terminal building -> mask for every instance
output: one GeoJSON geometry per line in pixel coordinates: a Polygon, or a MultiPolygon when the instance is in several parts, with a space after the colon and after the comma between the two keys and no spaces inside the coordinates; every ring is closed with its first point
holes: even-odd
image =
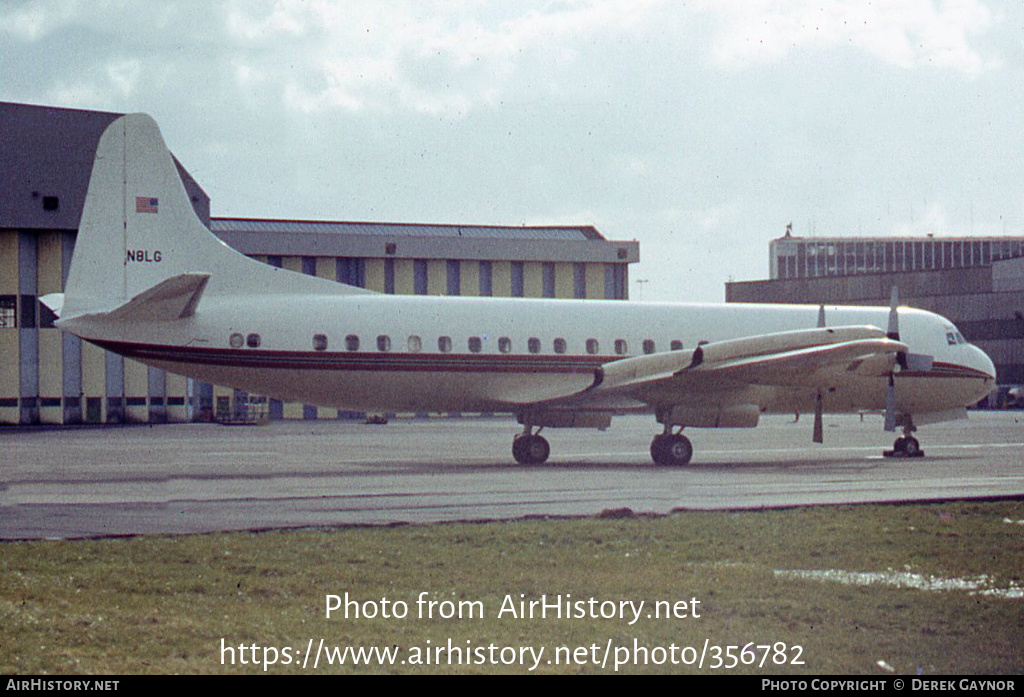
{"type": "Polygon", "coordinates": [[[936,312],[950,319],[967,339],[982,348],[994,361],[1000,386],[1024,384],[1024,237],[799,237],[788,234],[770,242],[770,280],[730,282],[726,287],[726,302],[889,305],[893,285],[899,289],[900,303],[936,312]]]}
{"type": "MultiPolygon", "coordinates": [[[[53,315],[37,301],[39,296],[64,290],[97,143],[104,129],[121,114],[55,108],[0,102],[0,424],[56,424],[190,421],[212,419],[235,410],[237,402],[248,396],[224,387],[200,383],[111,354],[55,328],[53,315]]],[[[222,240],[243,253],[268,264],[386,293],[627,300],[629,265],[639,260],[638,242],[606,240],[593,226],[509,226],[212,218],[209,197],[179,161],[181,179],[201,220],[222,240]]],[[[270,400],[269,418],[315,419],[352,416],[337,410],[270,400]]]]}

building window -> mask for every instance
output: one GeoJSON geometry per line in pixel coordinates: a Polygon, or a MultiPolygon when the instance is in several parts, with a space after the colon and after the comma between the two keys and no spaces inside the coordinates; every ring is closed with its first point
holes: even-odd
{"type": "Polygon", "coordinates": [[[500,352],[506,354],[511,352],[511,341],[509,337],[500,337],[498,341],[498,347],[500,352]]]}
{"type": "Polygon", "coordinates": [[[426,295],[428,292],[428,262],[424,259],[416,259],[414,262],[414,293],[418,295],[426,295]]]}
{"type": "Polygon", "coordinates": [[[555,265],[551,262],[544,262],[542,266],[542,295],[546,298],[555,298],[555,265]]]}
{"type": "Polygon", "coordinates": [[[409,335],[407,342],[408,351],[412,353],[417,353],[421,351],[422,345],[421,338],[417,335],[409,335]]]}
{"type": "Polygon", "coordinates": [[[377,348],[379,352],[389,352],[391,349],[391,341],[389,336],[385,335],[378,335],[376,339],[377,348]]]}
{"type": "Polygon", "coordinates": [[[473,353],[477,353],[481,352],[482,348],[482,341],[480,337],[474,337],[469,337],[468,342],[468,346],[469,350],[473,353]]]}
{"type": "Polygon", "coordinates": [[[358,287],[365,287],[365,260],[361,258],[343,257],[338,257],[336,260],[336,280],[341,283],[358,287]]]}
{"type": "Polygon", "coordinates": [[[326,335],[322,334],[317,334],[313,336],[313,346],[314,350],[319,351],[323,351],[327,350],[328,346],[328,340],[326,335]]]}
{"type": "Polygon", "coordinates": [[[17,299],[15,295],[4,295],[0,297],[0,328],[13,328],[17,326],[17,299]]]}
{"type": "Polygon", "coordinates": [[[452,341],[450,337],[446,336],[441,336],[438,340],[438,348],[440,352],[446,353],[451,352],[452,348],[452,341]]]}
{"type": "Polygon", "coordinates": [[[574,263],[573,272],[574,298],[579,299],[586,299],[586,267],[585,263],[579,262],[574,263]]]}
{"type": "Polygon", "coordinates": [[[345,339],[345,346],[347,351],[359,351],[360,341],[358,335],[347,335],[345,339]]]}
{"type": "Polygon", "coordinates": [[[528,351],[531,353],[536,354],[540,352],[541,344],[540,339],[535,337],[530,337],[528,340],[528,351]]]}
{"type": "Polygon", "coordinates": [[[479,294],[482,296],[493,296],[493,270],[491,261],[481,261],[479,264],[479,294]]]}
{"type": "Polygon", "coordinates": [[[586,340],[586,350],[588,354],[595,355],[599,353],[599,344],[598,339],[590,338],[586,340]]]}
{"type": "Polygon", "coordinates": [[[513,261],[511,264],[511,295],[514,297],[524,297],[524,263],[520,261],[513,261]]]}
{"type": "Polygon", "coordinates": [[[394,259],[389,257],[384,260],[384,278],[385,294],[395,294],[395,268],[394,259]]]}
{"type": "Polygon", "coordinates": [[[562,354],[566,353],[567,348],[567,344],[565,338],[555,338],[553,344],[554,352],[558,354],[562,354]]]}
{"type": "Polygon", "coordinates": [[[448,260],[446,265],[447,277],[447,294],[450,296],[457,296],[461,294],[461,268],[459,260],[448,260]]]}

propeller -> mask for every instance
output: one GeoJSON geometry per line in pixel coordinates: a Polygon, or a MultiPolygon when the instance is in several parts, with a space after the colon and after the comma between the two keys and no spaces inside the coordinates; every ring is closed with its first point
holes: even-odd
{"type": "MultiPolygon", "coordinates": [[[[888,432],[894,432],[896,427],[896,409],[894,370],[889,373],[888,384],[886,392],[884,430],[888,432]]],[[[900,340],[898,316],[898,287],[894,284],[891,289],[890,308],[887,331],[887,338],[896,341],[900,340]]],[[[906,353],[899,350],[896,357],[897,362],[901,368],[905,368],[907,364],[906,353]]]]}
{"type": "MultiPolygon", "coordinates": [[[[823,443],[823,397],[821,389],[819,388],[816,395],[812,441],[819,444],[823,443]]],[[[817,327],[822,328],[826,327],[825,316],[825,308],[822,303],[819,308],[817,327]]]]}

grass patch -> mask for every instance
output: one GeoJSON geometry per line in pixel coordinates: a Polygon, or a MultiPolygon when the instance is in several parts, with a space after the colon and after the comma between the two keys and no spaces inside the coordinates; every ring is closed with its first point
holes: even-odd
{"type": "MultiPolygon", "coordinates": [[[[292,664],[271,666],[270,673],[297,673],[307,644],[399,647],[399,660],[409,660],[417,648],[453,645],[466,651],[480,647],[545,647],[537,672],[611,672],[612,665],[548,664],[558,647],[586,647],[587,658],[602,657],[606,646],[661,648],[712,645],[774,644],[801,645],[803,665],[739,666],[730,673],[878,673],[880,659],[902,673],[1024,673],[1024,599],[982,594],[967,589],[925,590],[888,585],[862,585],[778,575],[776,570],[907,571],[939,579],[980,578],[984,589],[1024,588],[1024,502],[1004,501],[923,505],[823,507],[754,512],[687,512],[661,518],[575,519],[88,540],[5,543],[0,546],[0,673],[262,673],[258,665],[221,665],[221,644],[265,647],[293,648],[292,664]],[[530,601],[543,597],[645,602],[641,618],[632,626],[620,619],[497,618],[506,598],[530,601]],[[405,619],[325,617],[325,596],[348,594],[359,601],[404,601],[410,611],[405,619]],[[418,618],[416,600],[423,591],[437,602],[477,601],[483,618],[418,618]],[[647,619],[655,601],[689,601],[696,597],[700,618],[647,619]]],[[[427,665],[324,666],[316,672],[527,672],[521,665],[433,665],[427,665]]],[[[695,665],[624,665],[623,672],[699,672],[695,665]]]]}

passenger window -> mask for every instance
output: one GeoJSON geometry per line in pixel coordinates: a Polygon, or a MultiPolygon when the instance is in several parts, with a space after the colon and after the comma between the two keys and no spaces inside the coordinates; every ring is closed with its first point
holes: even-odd
{"type": "Polygon", "coordinates": [[[619,355],[625,355],[628,351],[628,345],[625,339],[617,339],[615,342],[615,353],[619,355]]]}
{"type": "Polygon", "coordinates": [[[468,340],[468,346],[469,350],[473,353],[479,353],[482,349],[482,341],[480,337],[470,337],[468,340]]]}
{"type": "Polygon", "coordinates": [[[511,352],[511,342],[510,338],[506,337],[500,337],[498,341],[498,347],[500,352],[506,354],[511,352]]]}
{"type": "Polygon", "coordinates": [[[416,353],[420,352],[422,348],[422,344],[421,339],[418,335],[409,335],[407,343],[408,351],[412,353],[416,353]]]}
{"type": "Polygon", "coordinates": [[[528,340],[528,351],[531,353],[536,354],[540,352],[541,344],[540,340],[535,337],[530,337],[528,340]]]}
{"type": "Polygon", "coordinates": [[[246,341],[247,345],[251,348],[256,348],[260,347],[261,343],[261,336],[256,333],[252,333],[247,336],[246,341]]]}
{"type": "Polygon", "coordinates": [[[649,339],[645,339],[643,342],[643,352],[646,354],[651,354],[655,353],[656,349],[654,340],[649,339]]]}
{"type": "Polygon", "coordinates": [[[679,340],[672,340],[669,348],[673,351],[683,350],[683,342],[679,340]]]}
{"type": "Polygon", "coordinates": [[[325,351],[328,347],[328,340],[326,336],[322,334],[317,334],[313,336],[313,346],[314,350],[319,351],[325,351]]]}
{"type": "Polygon", "coordinates": [[[345,339],[345,346],[347,351],[358,351],[360,343],[358,335],[347,335],[345,339]]]}
{"type": "Polygon", "coordinates": [[[438,340],[438,348],[440,352],[446,353],[451,352],[452,348],[452,341],[450,337],[446,336],[441,336],[438,340]]]}
{"type": "Polygon", "coordinates": [[[376,340],[378,352],[386,352],[390,351],[391,347],[391,341],[389,336],[385,335],[379,335],[376,340]]]}
{"type": "Polygon", "coordinates": [[[554,352],[558,354],[565,354],[567,347],[566,340],[563,338],[555,338],[553,344],[554,352]]]}
{"type": "Polygon", "coordinates": [[[229,343],[232,348],[240,348],[243,346],[245,339],[241,333],[232,333],[229,339],[229,343]]]}
{"type": "Polygon", "coordinates": [[[586,349],[588,354],[595,355],[599,353],[599,341],[593,338],[591,338],[586,340],[586,349]]]}

